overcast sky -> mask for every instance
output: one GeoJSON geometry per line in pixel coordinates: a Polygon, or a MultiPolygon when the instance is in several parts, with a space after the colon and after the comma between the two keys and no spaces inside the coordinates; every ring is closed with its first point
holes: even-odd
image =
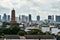
{"type": "Polygon", "coordinates": [[[21,15],[26,15],[31,14],[32,15],[32,19],[36,19],[36,16],[39,15],[41,16],[41,19],[47,19],[47,16],[50,15],[60,15],[60,0],[0,0],[0,14],[6,13],[7,14],[12,14],[10,13],[13,8],[16,10],[16,16],[21,15]]]}

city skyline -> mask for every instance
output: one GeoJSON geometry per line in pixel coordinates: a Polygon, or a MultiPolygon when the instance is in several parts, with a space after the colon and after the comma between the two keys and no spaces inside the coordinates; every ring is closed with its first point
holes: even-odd
{"type": "MultiPolygon", "coordinates": [[[[24,20],[25,18],[28,18],[30,21],[34,19],[33,19],[31,14],[28,14],[28,15],[18,15],[18,17],[15,15],[15,18],[19,18],[19,21],[20,19],[24,20]]],[[[11,19],[11,15],[4,13],[3,16],[2,15],[0,15],[0,18],[1,20],[6,20],[6,18],[9,18],[7,20],[10,20],[11,19]],[[5,17],[6,17],[6,18],[5,17]]],[[[56,16],[58,16],[60,18],[59,16],[60,16],[60,15],[48,15],[47,18],[43,20],[50,20],[52,18],[52,20],[56,21],[56,16]]],[[[36,18],[35,21],[38,21],[41,20],[42,21],[41,19],[41,16],[40,15],[35,16],[36,18]]],[[[12,9],[11,11],[14,10],[12,9]]],[[[11,14],[11,13],[10,13],[11,14]]],[[[13,15],[13,14],[12,14],[13,15]]]]}
{"type": "Polygon", "coordinates": [[[34,17],[34,20],[36,20],[36,16],[39,15],[41,16],[41,19],[47,19],[47,16],[50,15],[60,15],[59,12],[60,14],[60,5],[59,7],[60,3],[60,0],[52,0],[54,1],[50,0],[16,0],[18,1],[14,0],[0,0],[0,14],[3,15],[3,13],[10,14],[10,11],[14,8],[16,11],[16,16],[21,15],[26,15],[31,14],[32,16],[32,20],[34,17]]]}

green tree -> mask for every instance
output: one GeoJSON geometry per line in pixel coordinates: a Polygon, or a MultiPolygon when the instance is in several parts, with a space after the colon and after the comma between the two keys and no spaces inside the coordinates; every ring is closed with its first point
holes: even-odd
{"type": "Polygon", "coordinates": [[[46,33],[43,33],[41,30],[37,29],[29,29],[32,31],[28,31],[27,34],[30,35],[46,35],[46,33]]]}
{"type": "Polygon", "coordinates": [[[27,34],[24,30],[20,30],[18,33],[18,35],[23,36],[27,34]]]}
{"type": "Polygon", "coordinates": [[[11,27],[9,29],[11,30],[11,34],[17,34],[20,30],[19,26],[17,25],[11,25],[11,27]]]}
{"type": "Polygon", "coordinates": [[[0,28],[0,38],[4,37],[4,34],[2,30],[0,28]]]}
{"type": "Polygon", "coordinates": [[[45,32],[46,35],[50,35],[52,33],[49,32],[45,32]]]}
{"type": "Polygon", "coordinates": [[[3,23],[2,27],[6,27],[6,22],[3,22],[3,23]]]}
{"type": "Polygon", "coordinates": [[[15,34],[15,36],[18,32],[19,30],[20,32],[20,28],[14,25],[9,28],[2,28],[3,33],[6,34],[15,34]]]}

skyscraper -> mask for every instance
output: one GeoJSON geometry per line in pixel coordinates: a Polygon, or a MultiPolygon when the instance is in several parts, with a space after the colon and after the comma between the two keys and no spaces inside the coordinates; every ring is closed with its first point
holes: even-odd
{"type": "Polygon", "coordinates": [[[15,24],[16,23],[15,18],[15,11],[14,8],[11,12],[11,24],[15,24]]]}
{"type": "Polygon", "coordinates": [[[37,16],[37,21],[40,21],[40,16],[37,16]]]}
{"type": "Polygon", "coordinates": [[[21,19],[20,14],[19,16],[19,22],[21,19]]]}
{"type": "Polygon", "coordinates": [[[0,22],[1,20],[1,14],[0,16],[0,22]]]}
{"type": "Polygon", "coordinates": [[[32,21],[31,16],[31,14],[29,14],[29,21],[32,21]]]}
{"type": "Polygon", "coordinates": [[[22,16],[22,22],[26,22],[27,20],[27,16],[23,15],[22,16]]]}
{"type": "Polygon", "coordinates": [[[56,16],[56,22],[60,22],[60,16],[56,16]]]}
{"type": "Polygon", "coordinates": [[[51,19],[51,15],[49,15],[48,18],[49,21],[51,19]]]}
{"type": "Polygon", "coordinates": [[[48,17],[48,21],[51,22],[55,21],[54,20],[54,15],[49,15],[48,17]]]}
{"type": "Polygon", "coordinates": [[[3,21],[7,21],[7,16],[5,12],[3,16],[3,21]]]}
{"type": "Polygon", "coordinates": [[[7,18],[8,22],[10,22],[10,15],[8,15],[7,18]]]}

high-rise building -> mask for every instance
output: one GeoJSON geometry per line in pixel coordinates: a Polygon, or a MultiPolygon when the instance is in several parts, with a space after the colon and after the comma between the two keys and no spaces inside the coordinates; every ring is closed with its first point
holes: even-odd
{"type": "Polygon", "coordinates": [[[19,16],[19,22],[21,19],[20,14],[19,16]]]}
{"type": "Polygon", "coordinates": [[[48,21],[51,22],[55,21],[54,20],[54,15],[49,15],[48,17],[48,21]]]}
{"type": "Polygon", "coordinates": [[[3,16],[3,21],[7,21],[7,16],[5,12],[3,16]]]}
{"type": "Polygon", "coordinates": [[[49,15],[48,18],[49,21],[51,19],[51,15],[49,15]]]}
{"type": "Polygon", "coordinates": [[[60,22],[60,16],[56,16],[56,22],[60,22]]]}
{"type": "Polygon", "coordinates": [[[11,24],[15,24],[16,23],[15,18],[15,11],[14,8],[11,12],[11,24]]]}
{"type": "Polygon", "coordinates": [[[10,15],[7,15],[7,21],[10,22],[10,15]]]}
{"type": "Polygon", "coordinates": [[[40,21],[40,16],[37,16],[37,21],[40,21]]]}
{"type": "Polygon", "coordinates": [[[0,16],[0,22],[1,20],[1,14],[0,16]]]}
{"type": "Polygon", "coordinates": [[[19,15],[18,19],[19,17],[19,22],[22,22],[22,15],[19,15]]]}
{"type": "Polygon", "coordinates": [[[22,15],[22,23],[25,19],[25,15],[22,15]]]}
{"type": "Polygon", "coordinates": [[[15,19],[17,23],[20,23],[19,17],[16,17],[15,19]]]}
{"type": "Polygon", "coordinates": [[[27,16],[23,15],[22,16],[22,22],[26,22],[27,20],[27,16]]]}
{"type": "Polygon", "coordinates": [[[31,16],[31,14],[29,14],[29,21],[32,21],[31,16]]]}

